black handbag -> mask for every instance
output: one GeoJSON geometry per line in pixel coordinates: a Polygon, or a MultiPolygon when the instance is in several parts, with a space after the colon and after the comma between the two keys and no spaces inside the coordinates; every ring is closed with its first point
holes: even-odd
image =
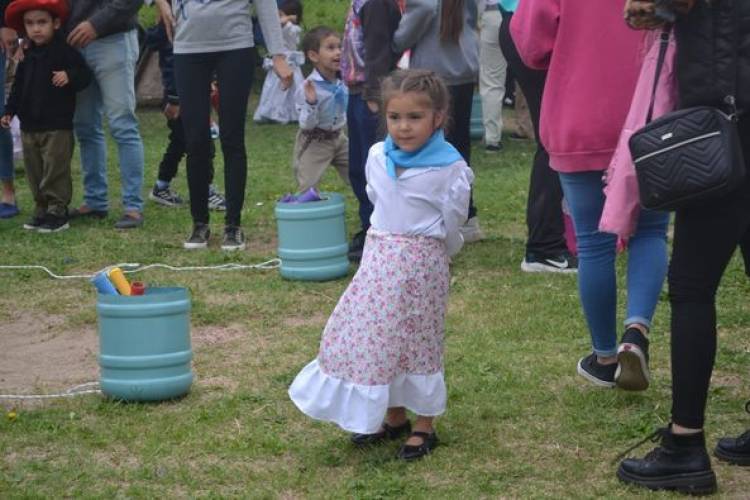
{"type": "Polygon", "coordinates": [[[657,86],[664,61],[669,40],[669,28],[662,32],[656,74],[646,126],[634,133],[629,140],[629,147],[634,163],[640,194],[640,203],[643,208],[657,210],[676,210],[700,201],[721,196],[737,188],[744,178],[745,166],[737,128],[737,110],[733,96],[728,96],[725,102],[731,110],[730,115],[717,108],[708,106],[692,107],[670,113],[651,121],[657,86]]]}

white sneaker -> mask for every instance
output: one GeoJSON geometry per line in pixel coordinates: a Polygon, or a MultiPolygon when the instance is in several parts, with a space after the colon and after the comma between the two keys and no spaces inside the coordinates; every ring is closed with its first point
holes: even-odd
{"type": "Polygon", "coordinates": [[[475,216],[468,219],[466,223],[459,228],[462,235],[465,243],[470,243],[479,241],[484,239],[484,235],[479,225],[478,216],[475,216]]]}

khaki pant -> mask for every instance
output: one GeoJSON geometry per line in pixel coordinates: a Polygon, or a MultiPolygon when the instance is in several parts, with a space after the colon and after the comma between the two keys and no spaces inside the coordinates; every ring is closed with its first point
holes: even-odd
{"type": "Polygon", "coordinates": [[[502,110],[503,106],[503,98],[506,92],[505,85],[507,66],[506,60],[499,45],[499,30],[502,19],[500,10],[484,10],[480,22],[480,49],[479,88],[482,104],[482,117],[484,129],[484,136],[485,144],[494,145],[501,143],[503,124],[502,110]]]}
{"type": "Polygon", "coordinates": [[[516,95],[515,107],[516,129],[518,134],[534,141],[535,136],[528,106],[526,99],[521,89],[517,86],[515,95],[516,95]]]}
{"type": "Polygon", "coordinates": [[[46,213],[50,213],[58,216],[65,216],[72,197],[71,161],[73,153],[74,143],[72,130],[57,130],[41,132],[22,132],[22,141],[25,167],[30,189],[36,205],[35,210],[35,216],[40,217],[46,213]]]}
{"type": "Polygon", "coordinates": [[[298,186],[298,191],[302,192],[312,187],[317,187],[326,169],[330,165],[334,166],[342,179],[349,185],[348,166],[348,138],[342,130],[335,138],[322,138],[314,135],[310,136],[302,130],[299,130],[296,137],[293,162],[294,172],[298,186]]]}

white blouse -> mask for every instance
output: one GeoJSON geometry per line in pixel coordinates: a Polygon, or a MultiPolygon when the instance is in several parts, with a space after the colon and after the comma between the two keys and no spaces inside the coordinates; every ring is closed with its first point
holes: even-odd
{"type": "Polygon", "coordinates": [[[473,172],[462,159],[449,166],[401,169],[397,169],[400,173],[397,180],[387,175],[383,141],[371,146],[365,168],[367,182],[366,191],[374,207],[370,222],[374,229],[396,234],[429,236],[445,241],[448,254],[455,255],[463,245],[463,238],[458,228],[467,221],[471,184],[474,178],[473,172]]]}

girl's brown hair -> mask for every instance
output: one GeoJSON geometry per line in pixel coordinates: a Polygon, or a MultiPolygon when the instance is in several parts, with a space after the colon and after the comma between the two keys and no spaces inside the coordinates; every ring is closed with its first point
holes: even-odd
{"type": "MultiPolygon", "coordinates": [[[[395,95],[410,92],[423,95],[429,100],[434,111],[443,113],[447,117],[451,102],[448,88],[442,79],[432,71],[421,69],[408,69],[406,70],[396,70],[383,80],[381,87],[382,111],[385,115],[388,103],[395,95]]],[[[444,121],[443,128],[448,125],[444,121]]]]}
{"type": "Polygon", "coordinates": [[[464,27],[464,12],[465,0],[442,0],[441,4],[440,27],[440,41],[447,42],[457,43],[464,27]]]}

